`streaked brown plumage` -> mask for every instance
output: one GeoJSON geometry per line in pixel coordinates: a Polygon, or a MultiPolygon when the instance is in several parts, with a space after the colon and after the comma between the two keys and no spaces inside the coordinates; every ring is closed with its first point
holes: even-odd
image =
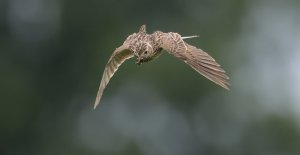
{"type": "Polygon", "coordinates": [[[160,31],[156,31],[152,34],[146,34],[146,26],[142,25],[138,33],[135,33],[129,36],[120,47],[117,48],[113,53],[105,67],[104,71],[94,106],[95,109],[100,102],[103,92],[109,81],[120,65],[126,60],[131,58],[135,56],[137,57],[136,64],[140,65],[144,62],[151,61],[159,56],[163,49],[173,56],[182,60],[191,67],[199,73],[213,82],[222,87],[229,90],[229,85],[228,81],[229,77],[225,73],[225,72],[215,60],[208,54],[200,49],[197,48],[184,42],[184,39],[196,37],[196,36],[181,37],[178,33],[171,32],[167,33],[164,33],[160,31]]]}

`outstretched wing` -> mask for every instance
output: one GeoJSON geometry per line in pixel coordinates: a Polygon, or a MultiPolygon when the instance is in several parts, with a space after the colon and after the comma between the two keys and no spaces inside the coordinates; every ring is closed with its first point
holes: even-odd
{"type": "Polygon", "coordinates": [[[108,62],[105,67],[102,78],[99,88],[94,106],[94,110],[100,102],[103,92],[105,88],[109,82],[111,78],[117,70],[120,65],[126,60],[132,58],[134,55],[132,51],[125,45],[122,45],[114,51],[108,62]]]}
{"type": "Polygon", "coordinates": [[[228,90],[229,90],[229,85],[228,81],[229,77],[225,74],[225,72],[215,60],[208,54],[200,49],[197,48],[184,42],[182,37],[177,33],[169,32],[171,33],[164,33],[161,37],[161,43],[160,47],[164,49],[169,53],[178,58],[182,60],[187,64],[194,69],[199,73],[205,77],[212,81],[218,85],[228,90]]]}

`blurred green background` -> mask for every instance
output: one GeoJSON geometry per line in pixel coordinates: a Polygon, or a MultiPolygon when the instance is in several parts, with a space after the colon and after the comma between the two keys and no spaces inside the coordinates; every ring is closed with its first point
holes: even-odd
{"type": "Polygon", "coordinates": [[[300,59],[300,0],[192,0],[188,1],[182,0],[106,0],[0,0],[0,103],[0,155],[7,155],[127,155],[199,155],[293,155],[300,154],[300,59]],[[114,49],[123,43],[127,36],[137,31],[142,24],[146,24],[149,33],[157,30],[177,32],[183,35],[200,35],[200,37],[188,40],[188,42],[206,51],[220,63],[230,76],[231,91],[226,91],[207,80],[182,62],[165,53],[158,60],[139,66],[135,65],[133,60],[124,63],[112,79],[105,92],[100,106],[96,110],[92,109],[104,67],[114,49]]]}

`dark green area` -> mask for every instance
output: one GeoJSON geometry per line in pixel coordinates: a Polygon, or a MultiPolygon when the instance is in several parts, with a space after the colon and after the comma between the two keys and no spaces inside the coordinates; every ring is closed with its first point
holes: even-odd
{"type": "Polygon", "coordinates": [[[299,2],[290,0],[284,2],[267,0],[229,0],[225,1],[207,0],[135,0],[85,0],[1,0],[0,8],[0,155],[7,155],[75,155],[92,155],[96,154],[117,155],[153,154],[158,155],[179,154],[231,155],[300,154],[299,108],[299,99],[292,92],[289,83],[292,74],[285,74],[285,68],[279,68],[278,72],[283,72],[284,76],[280,75],[276,71],[262,75],[260,71],[265,66],[257,67],[262,61],[258,57],[277,65],[282,57],[281,44],[276,43],[276,37],[268,36],[273,29],[280,28],[285,32],[289,30],[290,34],[299,39],[299,30],[290,28],[300,26],[299,13],[299,2]],[[146,24],[149,34],[156,30],[177,32],[185,36],[199,34],[199,38],[188,40],[188,42],[208,52],[221,64],[231,78],[231,91],[227,92],[201,76],[182,62],[165,53],[157,60],[138,66],[131,60],[124,63],[108,85],[100,105],[96,110],[92,110],[94,101],[104,67],[114,49],[121,45],[127,36],[137,31],[142,24],[146,24]],[[271,25],[270,29],[259,31],[263,26],[260,22],[271,25]],[[289,28],[287,20],[285,16],[294,21],[289,28]],[[265,46],[272,48],[272,53],[263,48],[265,46]],[[284,23],[278,26],[271,23],[284,23]],[[274,41],[264,40],[264,37],[274,41]]]}

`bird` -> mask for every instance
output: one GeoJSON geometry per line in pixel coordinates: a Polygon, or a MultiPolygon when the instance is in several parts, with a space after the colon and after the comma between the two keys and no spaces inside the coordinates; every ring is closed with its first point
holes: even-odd
{"type": "Polygon", "coordinates": [[[182,37],[179,33],[171,32],[165,33],[161,31],[156,31],[151,34],[147,34],[146,29],[146,25],[142,25],[137,33],[134,33],[128,36],[121,46],[115,49],[113,53],[109,59],[105,67],[95,101],[94,105],[94,109],[99,105],[101,98],[103,94],[104,90],[112,77],[122,63],[131,58],[136,57],[135,63],[138,65],[145,63],[157,58],[164,51],[183,61],[192,68],[199,73],[216,84],[228,90],[230,85],[228,81],[229,79],[225,72],[217,62],[207,53],[200,49],[185,42],[184,40],[187,39],[198,37],[197,35],[192,36],[188,36],[182,37]]]}

